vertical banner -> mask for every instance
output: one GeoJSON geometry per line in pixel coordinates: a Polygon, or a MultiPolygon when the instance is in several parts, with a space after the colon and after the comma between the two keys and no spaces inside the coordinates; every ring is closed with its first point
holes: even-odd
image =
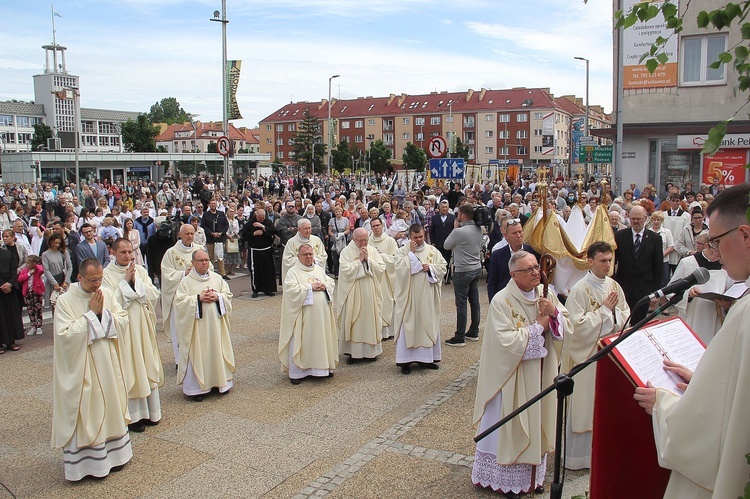
{"type": "Polygon", "coordinates": [[[551,112],[543,116],[542,120],[542,155],[554,155],[554,112],[551,112]]]}
{"type": "Polygon", "coordinates": [[[227,60],[227,80],[226,85],[227,105],[228,107],[227,112],[228,120],[242,119],[242,116],[239,110],[236,98],[236,94],[239,82],[241,66],[242,61],[238,60],[227,60]]]}
{"type": "Polygon", "coordinates": [[[583,137],[585,125],[585,118],[582,117],[577,120],[573,122],[572,136],[573,146],[571,152],[571,159],[570,157],[571,164],[580,164],[578,151],[581,145],[581,138],[583,137]]]}
{"type": "MultiPolygon", "coordinates": [[[[677,60],[678,42],[678,34],[666,26],[663,16],[660,13],[657,17],[646,22],[638,22],[623,31],[623,44],[621,52],[623,67],[623,86],[624,90],[643,88],[661,88],[676,87],[678,82],[678,64],[677,60]],[[640,62],[642,56],[648,53],[653,43],[660,37],[668,40],[661,50],[669,56],[666,64],[659,64],[653,74],[649,72],[644,62],[640,62]]],[[[623,0],[623,12],[629,12],[635,4],[642,2],[644,0],[623,0]]],[[[653,4],[662,4],[662,1],[652,1],[653,4]]],[[[671,3],[678,4],[677,0],[673,0],[671,3]]]]}
{"type": "Polygon", "coordinates": [[[747,149],[733,149],[731,150],[722,150],[718,151],[712,156],[703,156],[703,169],[702,182],[710,185],[716,177],[719,179],[719,183],[728,187],[744,183],[746,179],[745,165],[747,164],[747,149]]]}

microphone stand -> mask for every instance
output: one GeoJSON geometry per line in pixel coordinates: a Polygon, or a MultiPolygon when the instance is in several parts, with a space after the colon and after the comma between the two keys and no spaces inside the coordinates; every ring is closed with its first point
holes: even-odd
{"type": "MultiPolygon", "coordinates": [[[[653,311],[629,330],[620,334],[618,338],[597,352],[588,359],[572,368],[567,374],[558,374],[553,383],[538,394],[489,428],[475,437],[473,441],[478,442],[538,402],[553,391],[557,391],[557,399],[554,468],[553,480],[550,490],[550,499],[562,499],[563,484],[560,480],[562,456],[562,439],[565,417],[566,417],[564,409],[566,397],[573,393],[574,385],[573,377],[588,366],[600,360],[609,354],[616,346],[656,317],[664,310],[682,300],[683,291],[675,293],[666,303],[653,311]]],[[[648,297],[644,297],[633,309],[637,307],[648,297]]]]}

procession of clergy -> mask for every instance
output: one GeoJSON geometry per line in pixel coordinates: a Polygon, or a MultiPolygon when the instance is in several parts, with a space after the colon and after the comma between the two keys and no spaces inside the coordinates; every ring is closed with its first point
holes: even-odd
{"type": "MultiPolygon", "coordinates": [[[[406,376],[415,367],[436,370],[441,359],[440,299],[447,263],[436,247],[426,243],[424,227],[412,224],[402,245],[383,233],[383,224],[372,224],[372,235],[362,228],[355,229],[347,246],[341,251],[338,283],[325,272],[325,252],[318,238],[311,237],[301,219],[298,232],[285,246],[282,264],[283,295],[278,354],[285,373],[295,386],[307,378],[332,377],[342,353],[348,364],[373,362],[383,352],[382,341],[395,338],[396,364],[406,376]]],[[[161,420],[159,389],[165,379],[156,341],[155,307],[160,294],[141,267],[134,264],[131,242],[121,238],[111,246],[116,260],[104,270],[96,259],[85,260],[80,266],[79,282],[59,299],[55,315],[54,400],[53,445],[64,450],[65,479],[76,481],[86,476],[101,477],[121,468],[132,456],[128,430],[139,432],[161,420]]],[[[589,245],[585,254],[591,270],[571,289],[564,306],[553,293],[543,297],[537,256],[522,249],[512,252],[508,265],[511,281],[491,299],[482,346],[473,422],[480,433],[551,384],[556,376],[593,355],[599,338],[618,331],[631,315],[622,287],[609,276],[615,254],[612,245],[599,241],[589,245]]],[[[231,389],[235,362],[229,335],[232,294],[226,282],[214,272],[206,249],[193,242],[194,228],[188,223],[180,228],[179,240],[167,253],[162,264],[161,304],[165,330],[171,333],[178,376],[185,395],[199,401],[214,389],[221,395],[231,389]]],[[[471,481],[512,497],[543,491],[548,452],[554,452],[554,399],[547,397],[478,443],[471,481]]],[[[577,469],[590,467],[595,367],[580,373],[568,411],[566,434],[566,467],[577,469]]]]}

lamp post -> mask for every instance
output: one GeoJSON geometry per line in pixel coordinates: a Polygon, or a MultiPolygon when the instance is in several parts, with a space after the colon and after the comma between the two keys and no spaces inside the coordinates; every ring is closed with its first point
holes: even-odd
{"type": "Polygon", "coordinates": [[[452,147],[453,143],[452,128],[453,117],[452,116],[452,102],[448,102],[449,114],[449,132],[448,136],[449,140],[448,145],[448,158],[452,157],[452,147]]]}
{"type": "Polygon", "coordinates": [[[582,57],[573,57],[577,60],[585,61],[586,65],[586,71],[585,110],[584,133],[584,137],[588,138],[589,134],[589,59],[582,57]]]}
{"type": "Polygon", "coordinates": [[[328,86],[328,126],[327,155],[326,165],[327,167],[327,176],[330,177],[331,163],[331,144],[332,140],[331,109],[332,106],[331,101],[331,89],[332,79],[341,77],[337,74],[329,77],[328,86]]]}
{"type": "MultiPolygon", "coordinates": [[[[222,121],[223,135],[229,137],[227,113],[227,43],[226,28],[229,21],[226,18],[226,0],[222,0],[222,12],[214,11],[213,17],[210,21],[222,23],[222,116],[222,121]]],[[[231,184],[229,172],[229,156],[223,156],[223,166],[226,196],[229,197],[231,190],[231,184]]]]}

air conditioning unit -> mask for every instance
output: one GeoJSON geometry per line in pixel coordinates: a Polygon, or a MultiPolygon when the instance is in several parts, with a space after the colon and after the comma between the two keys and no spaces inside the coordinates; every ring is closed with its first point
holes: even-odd
{"type": "Polygon", "coordinates": [[[61,142],[59,138],[48,138],[47,141],[47,149],[50,151],[59,151],[61,148],[61,142]]]}

